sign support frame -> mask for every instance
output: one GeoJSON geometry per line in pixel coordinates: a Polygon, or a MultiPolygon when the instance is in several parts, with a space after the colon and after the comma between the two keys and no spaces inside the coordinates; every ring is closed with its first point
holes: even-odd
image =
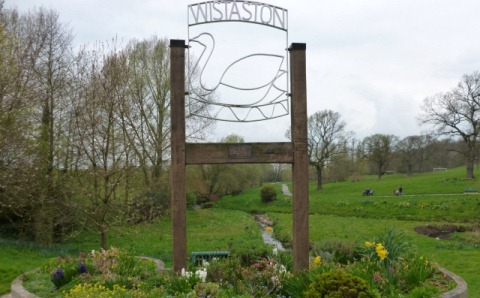
{"type": "Polygon", "coordinates": [[[289,49],[291,72],[290,80],[291,86],[291,143],[258,143],[238,144],[238,148],[231,144],[217,144],[186,143],[185,134],[185,52],[186,46],[184,40],[170,40],[171,125],[171,188],[173,247],[173,270],[178,274],[187,267],[186,199],[185,181],[187,164],[218,163],[292,163],[293,181],[293,239],[294,271],[308,269],[309,263],[309,230],[308,155],[306,72],[306,43],[292,43],[289,49]]]}

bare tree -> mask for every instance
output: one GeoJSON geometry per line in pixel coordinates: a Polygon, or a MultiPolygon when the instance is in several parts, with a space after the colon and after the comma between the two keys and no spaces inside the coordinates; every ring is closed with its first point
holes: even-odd
{"type": "Polygon", "coordinates": [[[115,213],[115,209],[119,207],[119,191],[125,176],[128,172],[128,164],[125,157],[129,149],[128,144],[125,144],[119,107],[127,93],[128,77],[127,57],[115,48],[110,51],[100,47],[91,53],[85,53],[81,68],[87,72],[79,73],[78,81],[89,82],[80,86],[81,90],[75,103],[76,123],[76,130],[75,143],[77,147],[76,154],[76,175],[81,195],[87,199],[86,205],[79,209],[93,222],[100,235],[100,246],[106,250],[109,226],[115,213]]]}
{"type": "Polygon", "coordinates": [[[283,180],[286,173],[291,171],[291,166],[288,164],[270,164],[267,173],[268,171],[267,181],[279,182],[285,180],[283,180]]]}
{"type": "Polygon", "coordinates": [[[378,134],[374,134],[374,135],[367,137],[363,140],[363,147],[365,151],[365,157],[370,161],[374,171],[377,174],[379,181],[388,169],[389,163],[390,163],[395,146],[398,141],[398,137],[391,135],[378,134]]]}
{"type": "Polygon", "coordinates": [[[346,150],[344,146],[348,138],[349,134],[345,129],[346,123],[341,120],[341,116],[339,113],[328,110],[317,112],[310,116],[308,120],[308,147],[309,163],[315,168],[317,176],[317,190],[322,189],[322,178],[324,169],[331,160],[333,156],[341,153],[345,153],[346,150]]]}
{"type": "Polygon", "coordinates": [[[396,146],[395,150],[398,155],[402,167],[406,170],[407,174],[411,174],[415,171],[419,172],[423,171],[424,166],[425,162],[428,158],[427,153],[427,146],[433,142],[433,137],[426,135],[415,135],[406,137],[398,142],[396,146]]]}
{"type": "Polygon", "coordinates": [[[425,99],[422,107],[422,113],[419,118],[420,123],[432,125],[440,135],[451,137],[460,137],[465,145],[464,149],[451,149],[460,153],[464,156],[466,167],[466,179],[474,179],[474,163],[477,157],[478,145],[478,139],[480,131],[480,72],[475,72],[470,75],[464,75],[462,81],[452,91],[444,93],[440,93],[425,99]]]}

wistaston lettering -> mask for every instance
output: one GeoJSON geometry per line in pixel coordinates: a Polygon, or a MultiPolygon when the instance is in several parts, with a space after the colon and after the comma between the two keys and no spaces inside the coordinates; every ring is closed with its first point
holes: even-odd
{"type": "Polygon", "coordinates": [[[191,26],[208,23],[217,22],[226,22],[231,21],[250,22],[274,27],[286,31],[288,26],[288,14],[286,9],[268,4],[258,2],[238,0],[223,0],[218,1],[209,1],[188,5],[188,25],[191,26]]]}

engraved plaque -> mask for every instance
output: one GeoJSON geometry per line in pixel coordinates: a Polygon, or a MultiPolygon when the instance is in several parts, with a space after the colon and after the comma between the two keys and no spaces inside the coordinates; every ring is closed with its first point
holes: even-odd
{"type": "Polygon", "coordinates": [[[251,158],[252,154],[252,147],[251,145],[239,144],[236,144],[232,145],[228,145],[228,157],[234,159],[238,159],[251,158]]]}

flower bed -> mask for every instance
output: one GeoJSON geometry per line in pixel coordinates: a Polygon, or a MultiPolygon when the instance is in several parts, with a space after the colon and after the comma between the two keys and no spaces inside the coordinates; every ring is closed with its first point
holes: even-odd
{"type": "Polygon", "coordinates": [[[168,270],[159,271],[157,264],[150,260],[133,257],[115,248],[105,251],[82,254],[77,258],[59,258],[52,260],[43,268],[37,272],[25,275],[24,285],[30,291],[41,297],[209,297],[324,297],[321,295],[345,295],[340,297],[437,297],[455,287],[456,283],[448,278],[433,264],[423,257],[415,255],[410,245],[397,233],[390,231],[384,235],[355,249],[354,258],[346,258],[340,253],[318,249],[314,250],[309,270],[292,273],[292,253],[273,251],[269,254],[259,253],[256,258],[244,258],[237,254],[225,259],[214,260],[199,267],[184,269],[179,276],[168,270]]]}

